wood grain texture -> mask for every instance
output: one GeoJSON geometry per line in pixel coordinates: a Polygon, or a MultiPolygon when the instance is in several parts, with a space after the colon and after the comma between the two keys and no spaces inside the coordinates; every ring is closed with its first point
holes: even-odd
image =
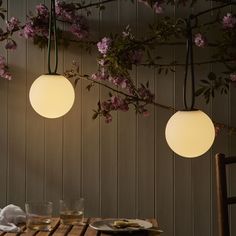
{"type": "MultiPolygon", "coordinates": [[[[106,217],[112,217],[117,216],[117,152],[118,154],[117,145],[117,112],[112,112],[112,121],[109,125],[104,122],[104,118],[100,119],[100,158],[101,188],[101,216],[106,217]]],[[[100,19],[100,35],[104,36],[108,36],[107,33],[109,28],[113,27],[114,33],[118,31],[118,2],[112,2],[106,6],[106,10],[101,12],[100,19]]],[[[100,89],[100,97],[102,102],[109,99],[109,90],[101,86],[100,89]]],[[[113,93],[113,97],[117,95],[116,93],[113,93]]]]}
{"type": "MultiPolygon", "coordinates": [[[[63,127],[65,117],[58,117],[60,118],[51,119],[43,118],[45,122],[45,136],[44,140],[45,144],[44,150],[45,154],[45,192],[44,199],[47,201],[53,201],[53,214],[58,216],[59,210],[59,200],[62,199],[63,191],[63,171],[64,139],[63,141],[64,133],[64,125],[63,127]]],[[[58,67],[57,74],[63,74],[64,68],[64,51],[62,47],[58,47],[58,67]]],[[[51,59],[52,66],[54,62],[53,59],[51,59]]],[[[47,61],[45,58],[46,67],[47,69],[47,61]]],[[[45,4],[49,4],[51,2],[45,2],[45,4]]],[[[54,53],[53,49],[51,53],[54,53]]]]}
{"type": "MultiPolygon", "coordinates": [[[[136,197],[137,189],[137,180],[136,165],[137,161],[136,156],[136,130],[137,118],[132,107],[128,112],[123,112],[118,113],[118,174],[118,204],[117,208],[119,217],[129,217],[131,218],[137,215],[136,211],[137,201],[136,197]]],[[[136,14],[137,2],[133,4],[130,2],[119,1],[119,28],[121,33],[125,28],[128,24],[133,29],[133,33],[136,34],[137,28],[137,19],[136,14]]],[[[137,75],[137,69],[133,68],[131,75],[132,80],[136,83],[137,75]]]]}
{"type": "MultiPolygon", "coordinates": [[[[137,126],[137,174],[138,188],[137,197],[138,209],[137,216],[140,218],[147,217],[154,218],[154,180],[155,182],[154,173],[154,134],[155,130],[153,129],[154,125],[154,107],[149,105],[148,109],[150,114],[147,118],[143,115],[138,115],[137,126]]],[[[137,10],[137,19],[138,17],[137,26],[138,28],[137,33],[139,37],[143,37],[146,33],[146,28],[147,22],[154,23],[154,14],[150,9],[146,8],[139,4],[137,10]]],[[[154,69],[146,68],[138,68],[137,73],[137,85],[138,87],[142,84],[146,85],[148,80],[151,92],[154,90],[154,69]]]]}
{"type": "MultiPolygon", "coordinates": [[[[62,164],[63,172],[63,198],[71,198],[76,199],[82,196],[82,145],[81,147],[82,139],[82,91],[81,86],[83,82],[79,81],[75,89],[75,101],[73,106],[69,113],[65,116],[63,124],[63,166],[62,164]],[[70,190],[73,189],[73,191],[70,190]]],[[[68,70],[72,68],[72,62],[76,61],[80,67],[82,54],[76,43],[74,43],[69,46],[69,50],[64,50],[64,71],[68,70]]],[[[75,81],[70,81],[73,83],[75,81]]]]}
{"type": "MultiPolygon", "coordinates": [[[[98,86],[94,86],[91,91],[88,91],[86,87],[91,83],[88,81],[82,81],[82,109],[83,107],[82,116],[82,180],[82,194],[86,200],[85,206],[86,208],[85,214],[88,216],[100,216],[100,183],[101,179],[100,172],[100,134],[99,119],[92,120],[93,113],[93,109],[97,109],[97,104],[100,95],[98,86]]],[[[82,62],[82,73],[90,75],[96,71],[96,58],[97,52],[95,48],[91,53],[91,54],[84,50],[83,49],[82,62]]],[[[97,8],[92,9],[92,14],[89,18],[90,28],[93,33],[93,37],[98,41],[99,23],[99,12],[97,8]]]]}
{"type": "MultiPolygon", "coordinates": [[[[174,156],[167,143],[165,137],[165,128],[167,123],[169,119],[172,115],[172,111],[166,110],[162,108],[155,107],[155,215],[158,219],[159,225],[161,225],[166,235],[174,235],[174,156]]],[[[174,106],[174,94],[175,78],[175,74],[169,71],[167,75],[163,72],[164,73],[158,74],[159,68],[155,69],[155,97],[157,102],[170,106],[174,106]]],[[[174,47],[165,46],[163,47],[158,47],[156,51],[158,55],[162,57],[161,63],[167,63],[171,60],[174,60],[174,47]]],[[[165,14],[170,15],[174,15],[174,7],[168,7],[165,12],[165,14]]],[[[155,21],[158,22],[158,17],[155,21]]]]}
{"type": "MultiPolygon", "coordinates": [[[[26,41],[22,38],[16,37],[16,41],[18,45],[18,49],[13,52],[9,52],[8,57],[8,61],[11,66],[14,80],[9,84],[8,97],[8,140],[8,167],[9,165],[8,174],[8,197],[7,201],[8,203],[12,202],[23,207],[25,200],[25,161],[26,129],[26,69],[26,41]]],[[[26,1],[24,0],[22,1],[12,0],[8,2],[8,12],[9,16],[13,16],[17,17],[20,21],[24,21],[26,13],[26,1]]]]}
{"type": "MultiPolygon", "coordinates": [[[[32,41],[27,41],[27,53],[26,57],[27,61],[27,72],[26,97],[27,95],[26,104],[26,163],[26,201],[39,201],[44,198],[45,188],[44,190],[45,178],[45,157],[44,153],[45,123],[44,119],[34,111],[29,101],[28,96],[30,88],[32,84],[40,75],[45,73],[44,68],[45,61],[44,60],[44,51],[35,46],[32,41]],[[34,56],[37,55],[37,57],[34,56]]],[[[41,2],[40,0],[32,0],[34,1],[27,0],[27,11],[35,11],[35,6],[41,2]]]]}
{"type": "MultiPolygon", "coordinates": [[[[211,171],[212,165],[211,152],[209,151],[200,157],[195,159],[191,164],[192,178],[192,189],[193,221],[194,235],[211,235],[211,196],[212,198],[211,192],[212,180],[211,171]]],[[[211,65],[203,65],[201,66],[195,66],[196,75],[195,78],[195,84],[197,90],[201,79],[206,78],[207,74],[211,71],[211,65]]],[[[203,61],[207,60],[210,56],[210,49],[204,48],[206,49],[202,50],[198,47],[194,47],[194,61],[203,61]]],[[[196,97],[196,106],[207,114],[211,117],[211,109],[210,104],[206,104],[203,97],[196,97]]],[[[203,5],[199,2],[193,8],[193,13],[201,11],[203,9],[203,5]]],[[[210,15],[206,15],[199,18],[199,23],[209,20],[210,15]]],[[[204,7],[210,7],[211,3],[209,2],[204,5],[204,7]]],[[[198,31],[194,31],[194,36],[196,32],[198,31]]]]}
{"type": "MultiPolygon", "coordinates": [[[[5,235],[6,236],[17,236],[21,235],[28,236],[50,236],[48,235],[57,236],[70,236],[74,235],[87,236],[94,236],[99,235],[103,236],[108,235],[112,235],[115,233],[108,232],[104,232],[98,231],[88,225],[89,222],[92,222],[101,220],[101,218],[88,218],[86,224],[80,226],[74,225],[64,225],[60,223],[60,219],[58,218],[53,218],[52,221],[52,229],[50,232],[46,231],[34,231],[29,229],[24,225],[20,225],[21,231],[22,232],[18,233],[8,233],[0,232],[1,236],[5,235]]],[[[124,235],[131,234],[134,236],[140,236],[147,235],[151,236],[158,235],[158,233],[152,232],[148,233],[148,231],[138,230],[139,231],[131,232],[119,233],[115,232],[116,235],[124,235]]],[[[154,227],[158,226],[157,220],[155,219],[147,219],[145,220],[151,222],[154,227]]]]}
{"type": "MultiPolygon", "coordinates": [[[[174,222],[175,228],[175,236],[188,235],[193,235],[193,220],[192,213],[193,215],[192,194],[192,179],[191,164],[192,160],[190,159],[183,158],[175,154],[174,158],[174,198],[175,218],[174,222]],[[183,226],[182,222],[186,222],[183,226]]],[[[180,110],[184,108],[183,99],[183,93],[184,71],[184,67],[176,67],[175,72],[175,86],[174,90],[175,96],[174,104],[176,109],[180,110]]],[[[186,52],[186,46],[175,46],[175,60],[183,63],[185,62],[186,52]]],[[[176,17],[188,17],[189,13],[189,8],[182,7],[176,9],[176,17]]],[[[190,95],[190,90],[188,90],[187,94],[190,95]]],[[[190,85],[188,82],[187,89],[190,85]]]]}
{"type": "MultiPolygon", "coordinates": [[[[0,105],[1,109],[0,116],[0,128],[1,132],[0,141],[0,151],[1,149],[0,156],[1,163],[0,168],[0,190],[1,194],[0,195],[0,208],[4,206],[6,204],[7,200],[7,183],[8,161],[8,83],[9,83],[6,79],[2,78],[0,78],[0,105]]],[[[0,55],[4,57],[7,61],[7,52],[3,46],[3,44],[0,48],[0,55]]],[[[7,9],[7,1],[4,1],[2,7],[6,9],[7,9]]],[[[4,22],[0,20],[0,27],[4,27],[4,22]]]]}

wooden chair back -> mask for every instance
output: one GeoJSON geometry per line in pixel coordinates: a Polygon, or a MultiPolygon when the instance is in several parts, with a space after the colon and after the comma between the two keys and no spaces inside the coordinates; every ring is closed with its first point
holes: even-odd
{"type": "Polygon", "coordinates": [[[236,204],[236,196],[232,198],[232,196],[228,197],[227,188],[227,173],[226,166],[231,164],[235,164],[236,162],[236,156],[234,157],[225,157],[225,155],[220,153],[219,153],[215,155],[216,171],[216,180],[217,198],[218,218],[219,236],[230,236],[229,218],[228,209],[228,205],[232,204],[236,204]]]}

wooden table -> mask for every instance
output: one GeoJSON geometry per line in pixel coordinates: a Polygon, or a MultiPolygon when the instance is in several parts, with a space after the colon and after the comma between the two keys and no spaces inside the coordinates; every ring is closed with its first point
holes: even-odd
{"type": "MultiPolygon", "coordinates": [[[[0,232],[0,236],[49,236],[53,235],[54,236],[104,236],[110,235],[107,233],[102,233],[97,231],[89,226],[89,222],[90,223],[96,220],[100,220],[102,218],[89,218],[84,221],[86,222],[84,226],[78,226],[66,225],[60,224],[60,222],[59,218],[53,218],[52,222],[53,228],[53,230],[49,232],[36,231],[32,231],[26,228],[25,224],[21,226],[22,232],[18,233],[10,233],[0,232]]],[[[116,236],[121,235],[139,236],[144,235],[158,235],[157,233],[141,231],[140,229],[140,231],[133,233],[130,232],[126,233],[119,233],[112,234],[116,236]]],[[[149,219],[148,221],[149,221],[154,225],[152,226],[157,226],[157,221],[153,219],[149,219]]]]}

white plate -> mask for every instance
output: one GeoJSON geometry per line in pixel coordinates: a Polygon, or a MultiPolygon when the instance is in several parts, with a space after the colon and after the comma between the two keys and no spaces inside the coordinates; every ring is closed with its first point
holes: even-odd
{"type": "MultiPolygon", "coordinates": [[[[96,230],[103,231],[107,231],[112,232],[110,231],[117,232],[123,231],[121,232],[128,231],[137,231],[137,230],[150,228],[152,227],[152,223],[149,222],[144,220],[136,219],[125,219],[132,222],[137,223],[140,225],[140,228],[131,227],[121,228],[116,228],[112,226],[114,222],[115,221],[120,220],[118,219],[107,219],[103,220],[95,221],[89,225],[96,230]]],[[[121,220],[123,220],[123,219],[119,219],[121,220]]]]}

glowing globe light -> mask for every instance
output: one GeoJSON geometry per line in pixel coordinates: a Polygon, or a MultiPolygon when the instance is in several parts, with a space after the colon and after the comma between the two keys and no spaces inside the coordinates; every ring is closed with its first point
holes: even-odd
{"type": "Polygon", "coordinates": [[[74,88],[68,79],[61,75],[47,74],[49,75],[42,75],[34,81],[30,89],[29,96],[30,102],[34,110],[39,114],[44,117],[49,118],[57,118],[62,116],[66,114],[71,108],[74,102],[75,96],[74,88]]]}
{"type": "Polygon", "coordinates": [[[199,110],[195,110],[193,111],[179,111],[174,114],[169,120],[166,127],[165,134],[167,142],[170,148],[177,154],[183,157],[192,158],[200,156],[207,152],[212,145],[214,141],[215,137],[215,129],[213,124],[210,118],[203,112],[199,110]]]}

